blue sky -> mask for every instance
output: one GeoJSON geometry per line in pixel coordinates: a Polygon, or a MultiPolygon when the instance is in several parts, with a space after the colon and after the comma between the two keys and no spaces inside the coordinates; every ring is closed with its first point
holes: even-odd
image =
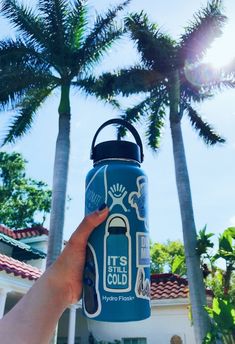
{"type": "MultiPolygon", "coordinates": [[[[191,185],[196,225],[198,230],[207,224],[209,232],[220,233],[227,227],[235,224],[235,185],[234,181],[235,171],[235,107],[234,102],[235,90],[224,90],[213,98],[197,107],[198,112],[209,121],[227,140],[226,145],[209,148],[205,146],[190,126],[187,117],[183,122],[183,131],[191,185]]],[[[89,159],[90,146],[94,133],[103,122],[118,115],[110,106],[105,105],[91,97],[85,97],[77,92],[72,92],[72,108],[71,153],[68,188],[68,194],[72,199],[66,211],[65,228],[64,238],[67,239],[83,217],[84,209],[84,187],[85,177],[92,165],[89,159]]],[[[168,126],[166,126],[161,148],[157,154],[153,154],[149,149],[145,148],[145,159],[143,167],[149,178],[149,212],[151,236],[152,240],[163,242],[167,240],[182,239],[182,234],[178,200],[176,190],[171,140],[168,126]]],[[[15,144],[7,147],[8,151],[20,151],[28,161],[28,175],[36,179],[40,179],[47,182],[51,187],[58,115],[57,111],[59,99],[59,91],[39,109],[33,128],[30,133],[15,144]]],[[[174,38],[178,38],[184,27],[192,18],[193,14],[205,1],[189,0],[146,0],[144,4],[144,9],[152,21],[156,22],[163,31],[171,34],[174,38]]],[[[222,63],[235,56],[234,34],[235,30],[235,0],[224,0],[225,12],[229,18],[222,38],[217,40],[208,55],[207,60],[222,63]]],[[[126,38],[115,45],[98,70],[110,70],[133,64],[138,61],[138,57],[132,44],[126,38]]],[[[95,7],[98,12],[105,10],[107,6],[116,2],[108,0],[94,0],[89,2],[93,15],[95,7]]],[[[0,136],[4,134],[11,114],[1,113],[0,120],[0,136]]],[[[134,11],[139,11],[143,9],[143,0],[133,0],[127,10],[134,11]]],[[[0,25],[1,38],[12,32],[6,22],[1,18],[0,25]]],[[[115,133],[113,129],[106,129],[101,137],[101,140],[113,138],[115,133]]],[[[137,127],[144,138],[143,124],[137,127]]],[[[128,104],[134,104],[133,97],[128,104]]]]}

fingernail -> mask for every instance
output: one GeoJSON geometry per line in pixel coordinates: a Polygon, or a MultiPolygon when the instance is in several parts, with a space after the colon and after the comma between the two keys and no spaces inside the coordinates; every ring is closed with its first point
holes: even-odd
{"type": "Polygon", "coordinates": [[[107,207],[106,203],[103,203],[98,209],[99,212],[103,212],[103,210],[107,207]]]}

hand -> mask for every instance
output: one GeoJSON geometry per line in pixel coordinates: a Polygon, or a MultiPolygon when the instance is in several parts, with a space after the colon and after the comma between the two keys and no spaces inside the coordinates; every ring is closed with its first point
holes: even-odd
{"type": "Polygon", "coordinates": [[[76,303],[81,297],[82,291],[83,277],[83,273],[85,261],[86,249],[87,241],[89,237],[93,230],[105,220],[107,216],[109,211],[107,207],[103,209],[95,212],[91,214],[86,216],[76,230],[72,235],[70,239],[66,245],[63,251],[56,261],[46,272],[50,277],[55,287],[63,291],[63,294],[66,299],[67,307],[71,304],[76,303]]]}
{"type": "Polygon", "coordinates": [[[36,344],[45,344],[49,342],[60,316],[69,305],[78,301],[81,297],[83,280],[83,271],[85,262],[86,246],[88,238],[94,229],[96,227],[104,221],[108,214],[108,209],[107,207],[102,210],[97,211],[85,217],[75,232],[74,232],[60,256],[58,258],[35,283],[29,291],[0,321],[0,333],[1,343],[8,344],[21,344],[25,343],[36,344]]]}

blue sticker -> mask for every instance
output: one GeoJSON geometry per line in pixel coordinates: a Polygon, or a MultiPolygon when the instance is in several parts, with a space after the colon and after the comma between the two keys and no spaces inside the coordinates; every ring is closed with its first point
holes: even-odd
{"type": "Polygon", "coordinates": [[[131,241],[129,225],[128,219],[122,214],[112,214],[107,220],[106,227],[106,231],[104,239],[104,290],[108,291],[117,292],[127,292],[131,290],[131,241]]]}

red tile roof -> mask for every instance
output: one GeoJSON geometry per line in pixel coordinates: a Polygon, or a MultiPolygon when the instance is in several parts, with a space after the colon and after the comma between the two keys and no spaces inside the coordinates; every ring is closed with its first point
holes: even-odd
{"type": "Polygon", "coordinates": [[[49,233],[47,229],[41,226],[35,226],[31,228],[20,229],[18,230],[13,230],[1,224],[0,225],[0,233],[2,233],[9,236],[14,239],[20,239],[34,237],[44,235],[42,234],[48,235],[48,233],[49,233]]]}
{"type": "Polygon", "coordinates": [[[174,274],[170,273],[164,273],[160,274],[155,274],[151,275],[151,300],[166,299],[187,298],[188,296],[188,282],[186,279],[174,274]]]}
{"type": "MultiPolygon", "coordinates": [[[[188,282],[186,279],[174,274],[170,273],[164,273],[160,274],[155,274],[151,275],[151,300],[184,298],[187,298],[189,290],[188,287],[188,282]]],[[[30,280],[36,280],[41,276],[42,272],[41,270],[28,264],[19,261],[9,257],[5,255],[0,254],[0,271],[5,271],[9,274],[13,273],[15,276],[19,276],[23,278],[27,278],[30,280]]],[[[209,290],[206,294],[210,295],[209,290]]]]}
{"type": "Polygon", "coordinates": [[[0,271],[4,271],[8,273],[9,274],[13,273],[15,276],[19,276],[23,278],[26,278],[30,280],[36,280],[41,276],[42,272],[41,270],[37,268],[25,263],[12,258],[2,254],[0,254],[0,271]]]}

